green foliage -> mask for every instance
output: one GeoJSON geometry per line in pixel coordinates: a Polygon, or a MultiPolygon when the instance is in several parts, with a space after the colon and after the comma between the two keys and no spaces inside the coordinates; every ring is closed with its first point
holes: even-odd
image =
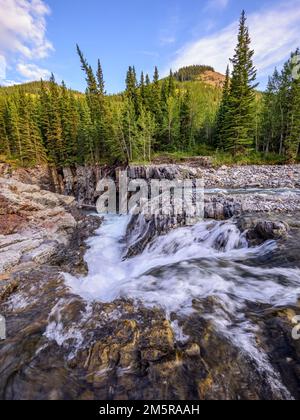
{"type": "Polygon", "coordinates": [[[264,96],[263,107],[261,115],[261,124],[259,142],[259,150],[262,150],[266,155],[270,153],[276,153],[284,157],[286,161],[291,163],[295,162],[299,155],[300,133],[300,79],[293,76],[294,67],[297,63],[294,58],[299,57],[299,50],[296,50],[285,64],[281,73],[276,69],[273,75],[269,80],[267,90],[264,96]]]}
{"type": "Polygon", "coordinates": [[[59,87],[52,74],[51,80],[0,89],[0,158],[18,165],[27,166],[45,163],[61,167],[77,165],[111,163],[148,162],[162,155],[172,161],[181,160],[197,155],[213,155],[215,165],[229,164],[272,163],[296,162],[299,158],[300,120],[300,80],[293,77],[294,58],[299,54],[298,49],[285,65],[281,73],[276,70],[264,94],[257,92],[255,81],[256,73],[253,63],[253,52],[250,47],[250,38],[243,11],[240,23],[238,43],[232,63],[233,69],[231,75],[228,67],[223,91],[217,86],[205,84],[198,76],[205,71],[214,71],[210,66],[190,66],[175,73],[171,71],[168,77],[160,81],[158,69],[155,68],[152,82],[148,74],[142,73],[138,81],[135,68],[129,67],[126,77],[126,88],[123,94],[106,95],[103,71],[99,59],[95,73],[78,46],[77,50],[82,69],[85,74],[87,86],[85,95],[68,89],[64,83],[59,87]]]}
{"type": "Polygon", "coordinates": [[[286,159],[284,157],[277,154],[270,153],[267,155],[261,152],[257,152],[253,151],[248,153],[247,155],[241,154],[235,156],[228,152],[222,152],[216,151],[218,152],[212,152],[213,156],[213,165],[218,167],[224,165],[232,166],[233,165],[280,165],[286,163],[286,159]]]}
{"type": "Polygon", "coordinates": [[[219,126],[217,142],[221,143],[225,149],[229,150],[235,155],[246,152],[253,149],[254,129],[254,117],[255,89],[256,70],[253,65],[253,58],[254,52],[250,47],[251,42],[248,27],[247,29],[245,12],[243,11],[241,17],[238,38],[238,42],[233,59],[231,61],[233,68],[231,78],[229,92],[228,85],[225,84],[223,98],[223,102],[221,112],[221,127],[219,126]]]}

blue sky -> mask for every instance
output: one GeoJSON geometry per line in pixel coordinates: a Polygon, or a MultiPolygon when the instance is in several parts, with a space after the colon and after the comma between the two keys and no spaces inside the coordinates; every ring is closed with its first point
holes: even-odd
{"type": "Polygon", "coordinates": [[[63,79],[71,88],[84,90],[85,84],[74,46],[78,43],[91,64],[95,65],[99,56],[103,66],[107,89],[109,93],[120,91],[124,88],[125,73],[129,65],[135,65],[138,72],[143,70],[152,74],[154,65],[158,65],[161,75],[167,74],[170,68],[176,69],[184,65],[195,64],[206,64],[214,66],[217,71],[224,72],[236,42],[237,23],[242,7],[246,10],[254,47],[256,51],[255,61],[262,87],[275,66],[281,66],[283,62],[300,43],[300,0],[154,0],[150,2],[141,0],[0,0],[0,84],[8,84],[48,77],[50,72],[54,73],[59,81],[63,79]]]}

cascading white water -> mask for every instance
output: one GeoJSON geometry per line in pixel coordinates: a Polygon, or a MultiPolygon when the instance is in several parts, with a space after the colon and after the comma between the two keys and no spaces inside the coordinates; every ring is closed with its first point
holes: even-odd
{"type": "Polygon", "coordinates": [[[191,312],[193,300],[213,296],[217,297],[227,305],[240,306],[243,301],[265,303],[274,306],[294,304],[300,294],[300,269],[262,268],[246,264],[243,261],[268,253],[277,246],[275,242],[268,242],[259,247],[249,248],[244,236],[232,222],[202,222],[192,227],[180,228],[172,231],[168,234],[157,238],[148,246],[142,254],[128,260],[123,261],[124,246],[121,241],[125,234],[129,219],[125,216],[107,216],[104,223],[95,236],[88,241],[89,249],[85,257],[89,268],[89,276],[79,279],[66,274],[65,278],[72,291],[87,300],[95,300],[109,302],[121,297],[139,300],[145,305],[162,307],[167,312],[191,312]]]}
{"type": "MultiPolygon", "coordinates": [[[[71,290],[89,302],[94,301],[111,302],[118,298],[129,298],[148,307],[159,307],[165,310],[167,318],[173,313],[180,317],[191,314],[196,309],[197,303],[205,302],[208,298],[213,298],[215,302],[207,313],[202,307],[201,315],[212,322],[217,330],[254,361],[258,369],[267,379],[272,388],[281,390],[287,398],[291,397],[272,367],[267,356],[257,345],[256,338],[257,326],[248,319],[246,313],[248,304],[264,304],[277,307],[295,304],[300,296],[300,270],[295,268],[262,268],[252,262],[275,250],[276,242],[270,241],[256,248],[249,248],[245,237],[233,222],[202,222],[192,227],[179,228],[153,240],[141,254],[130,259],[123,260],[125,246],[123,240],[130,218],[123,216],[107,216],[104,223],[95,236],[88,241],[89,249],[86,255],[86,261],[89,267],[89,276],[77,279],[66,273],[65,280],[71,290]]],[[[177,340],[182,341],[188,339],[178,325],[176,320],[172,324],[177,340]]]]}

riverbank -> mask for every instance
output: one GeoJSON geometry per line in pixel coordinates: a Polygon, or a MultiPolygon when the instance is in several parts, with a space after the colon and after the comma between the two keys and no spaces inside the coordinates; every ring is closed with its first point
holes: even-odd
{"type": "MultiPolygon", "coordinates": [[[[224,188],[228,189],[247,188],[300,188],[300,164],[294,165],[246,165],[222,166],[214,168],[209,160],[202,158],[195,161],[188,161],[184,164],[134,165],[130,165],[128,169],[128,173],[131,179],[137,178],[150,179],[173,179],[177,177],[202,178],[204,181],[205,188],[224,188]]],[[[48,167],[26,168],[14,168],[10,165],[0,163],[0,178],[12,178],[18,181],[29,184],[38,185],[43,189],[66,193],[73,192],[75,196],[85,192],[88,196],[87,188],[94,188],[98,180],[104,176],[116,176],[119,170],[124,170],[124,167],[94,166],[71,168],[65,168],[60,171],[57,171],[48,167]]]]}

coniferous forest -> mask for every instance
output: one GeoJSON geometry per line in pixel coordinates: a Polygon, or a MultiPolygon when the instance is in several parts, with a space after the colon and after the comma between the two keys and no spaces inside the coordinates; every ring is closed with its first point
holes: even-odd
{"type": "Polygon", "coordinates": [[[281,162],[293,163],[299,158],[300,122],[300,79],[295,71],[299,50],[293,52],[281,71],[276,69],[270,78],[266,91],[261,92],[257,83],[253,49],[244,11],[241,17],[235,53],[228,66],[223,88],[204,83],[198,77],[202,72],[214,70],[209,66],[192,66],[181,69],[174,74],[171,70],[168,78],[160,79],[157,67],[153,75],[137,74],[134,66],[130,66],[127,73],[125,91],[116,95],[107,95],[100,60],[94,70],[77,45],[77,51],[82,70],[85,75],[87,87],[85,94],[68,89],[64,83],[58,84],[53,75],[49,81],[35,82],[7,88],[0,88],[0,158],[14,161],[23,166],[28,166],[46,163],[57,166],[69,166],[80,164],[150,162],[154,156],[165,153],[183,153],[187,155],[214,154],[224,154],[235,158],[253,156],[258,159],[276,156],[281,162]]]}

